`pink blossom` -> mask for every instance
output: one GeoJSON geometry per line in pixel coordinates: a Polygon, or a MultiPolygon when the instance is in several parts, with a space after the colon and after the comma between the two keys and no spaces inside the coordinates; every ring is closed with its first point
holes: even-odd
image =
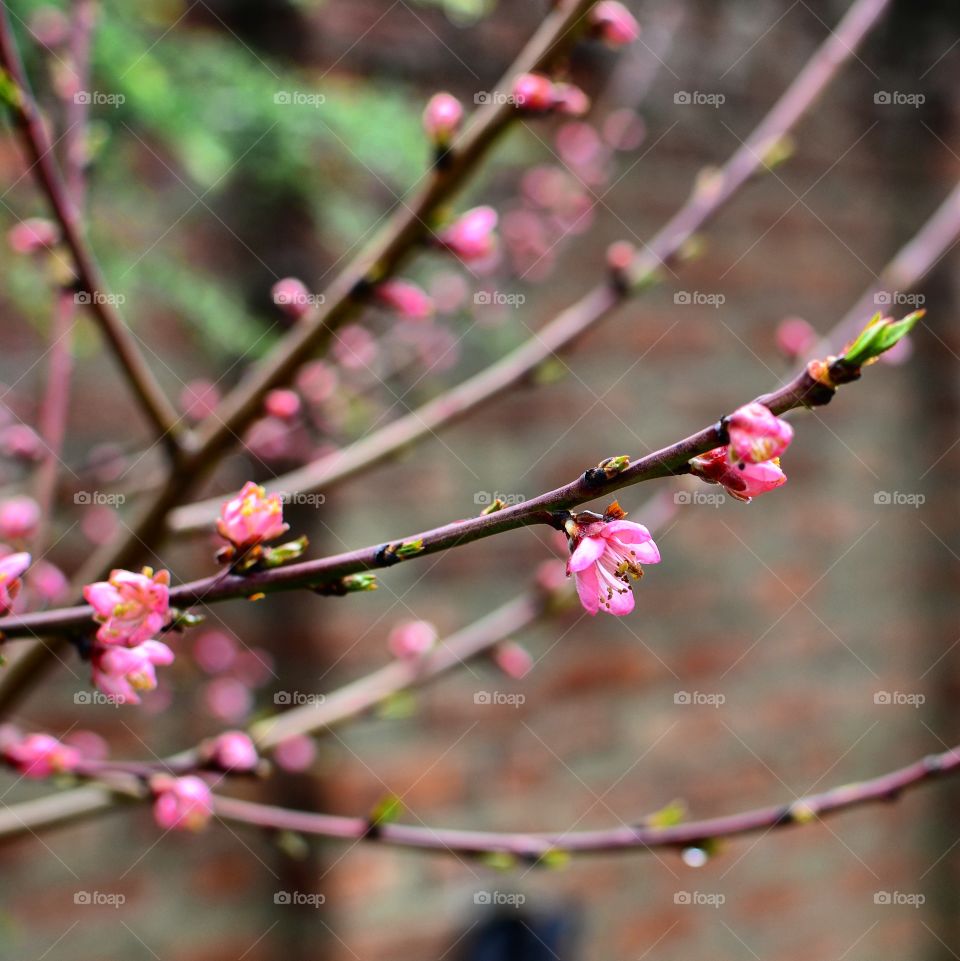
{"type": "Polygon", "coordinates": [[[782,320],[776,329],[776,338],[778,347],[785,356],[791,359],[795,359],[807,353],[817,343],[817,333],[810,323],[801,317],[787,317],[782,320]]]}
{"type": "Polygon", "coordinates": [[[4,746],[3,755],[5,760],[26,778],[45,778],[55,774],[68,772],[75,769],[81,761],[81,756],[79,751],[62,743],[48,734],[31,734],[4,746]]]}
{"type": "Polygon", "coordinates": [[[162,776],[153,779],[152,786],[156,794],[154,806],[154,816],[157,823],[163,830],[180,830],[199,831],[205,827],[213,815],[213,799],[209,786],[197,776],[186,776],[177,778],[162,776]]]}
{"type": "Polygon", "coordinates": [[[231,676],[221,676],[209,682],[204,689],[202,694],[204,705],[211,715],[228,723],[239,723],[249,716],[254,704],[253,694],[248,686],[239,679],[231,676]]]}
{"type": "Polygon", "coordinates": [[[731,460],[735,462],[762,463],[778,457],[786,450],[793,438],[793,429],[787,422],[777,417],[764,405],[754,402],[741,407],[730,416],[728,423],[730,442],[731,460]]]}
{"type": "Polygon", "coordinates": [[[40,508],[36,501],[28,496],[18,496],[5,501],[0,506],[0,537],[6,540],[21,541],[28,539],[34,534],[40,519],[40,508]]]}
{"type": "Polygon", "coordinates": [[[384,304],[400,315],[406,317],[417,320],[427,319],[434,314],[434,305],[432,299],[424,290],[414,283],[398,279],[388,281],[378,286],[376,290],[376,296],[384,304]]]}
{"type": "Polygon", "coordinates": [[[133,647],[159,633],[170,621],[169,598],[170,572],[163,570],[155,572],[146,566],[140,574],[122,570],[113,570],[108,581],[92,583],[84,587],[83,593],[86,600],[95,609],[94,617],[101,625],[97,633],[97,640],[104,645],[122,645],[133,647]]]}
{"type": "Polygon", "coordinates": [[[170,665],[174,659],[173,651],[164,643],[154,640],[148,640],[135,647],[105,647],[96,649],[92,657],[93,670],[92,675],[93,684],[100,692],[120,704],[126,703],[140,704],[139,691],[150,691],[156,689],[157,683],[155,667],[170,665]]]}
{"type": "Polygon", "coordinates": [[[294,418],[299,412],[301,407],[301,399],[295,391],[287,389],[277,389],[268,392],[264,399],[264,405],[268,414],[273,417],[286,420],[294,418]]]}
{"type": "Polygon", "coordinates": [[[432,648],[438,639],[438,633],[436,629],[431,623],[423,620],[406,622],[393,629],[388,637],[388,646],[395,657],[403,659],[414,659],[422,656],[432,648]]]}
{"type": "Polygon", "coordinates": [[[29,553],[22,552],[8,555],[0,558],[0,616],[5,615],[11,610],[22,584],[20,579],[31,563],[32,558],[29,553]]]}
{"type": "Polygon", "coordinates": [[[640,26],[636,20],[623,4],[614,0],[603,0],[594,6],[590,13],[590,20],[596,33],[600,37],[608,44],[615,47],[629,44],[635,41],[640,33],[640,26]]]}
{"type": "Polygon", "coordinates": [[[69,592],[69,582],[65,574],[55,565],[47,561],[38,561],[31,569],[27,579],[30,590],[41,601],[47,603],[54,603],[64,599],[69,592]]]}
{"type": "Polygon", "coordinates": [[[215,739],[210,748],[210,759],[215,765],[223,770],[236,771],[251,771],[255,769],[259,762],[258,752],[251,738],[245,733],[241,731],[229,731],[220,735],[215,739]]]}
{"type": "Polygon", "coordinates": [[[575,575],[577,591],[582,604],[587,612],[594,616],[600,609],[618,616],[628,615],[635,605],[630,582],[642,576],[641,563],[653,564],[660,561],[659,551],[646,527],[623,519],[610,521],[601,520],[583,525],[578,525],[571,542],[572,552],[567,564],[567,572],[575,575]]]}
{"type": "Polygon", "coordinates": [[[313,739],[305,735],[294,735],[278,743],[273,753],[273,759],[280,768],[288,772],[295,773],[303,772],[310,768],[316,759],[317,751],[316,745],[313,739]]]}
{"type": "Polygon", "coordinates": [[[782,486],[788,480],[780,466],[779,457],[760,463],[731,463],[729,447],[723,446],[690,460],[691,471],[705,481],[723,486],[730,495],[739,500],[749,502],[752,498],[782,486]]]}
{"type": "Polygon", "coordinates": [[[534,666],[533,658],[525,648],[516,642],[508,641],[497,645],[493,653],[493,659],[499,668],[508,676],[514,679],[523,678],[534,666]]]}
{"type": "Polygon", "coordinates": [[[287,277],[276,282],[271,289],[271,293],[274,304],[288,316],[295,320],[299,319],[311,311],[315,298],[305,284],[297,278],[287,277]]]}
{"type": "Polygon", "coordinates": [[[494,232],[498,221],[497,212],[490,206],[481,206],[470,210],[465,213],[439,235],[440,243],[464,261],[481,260],[489,256],[495,248],[496,240],[494,232]]]}
{"type": "Polygon", "coordinates": [[[555,106],[556,102],[553,83],[550,78],[544,75],[535,73],[526,73],[518,76],[514,82],[512,94],[517,106],[525,111],[534,112],[545,112],[550,110],[555,106]]]}
{"type": "Polygon", "coordinates": [[[217,525],[218,533],[240,550],[280,537],[288,530],[288,525],[283,522],[283,504],[279,494],[268,495],[263,487],[248,481],[238,495],[224,504],[217,525]]]}
{"type": "Polygon", "coordinates": [[[51,248],[59,241],[59,230],[53,222],[42,218],[30,218],[14,226],[8,233],[8,241],[12,249],[19,254],[30,254],[51,248]]]}
{"type": "Polygon", "coordinates": [[[423,126],[428,136],[433,143],[442,146],[447,144],[452,138],[461,123],[464,111],[459,101],[449,93],[441,92],[434,95],[427,104],[423,114],[423,126]]]}

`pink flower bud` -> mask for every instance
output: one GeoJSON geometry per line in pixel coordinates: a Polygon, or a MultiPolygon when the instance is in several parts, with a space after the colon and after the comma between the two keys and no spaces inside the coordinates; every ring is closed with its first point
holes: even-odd
{"type": "Polygon", "coordinates": [[[731,457],[732,462],[761,463],[779,457],[789,445],[793,437],[793,429],[787,422],[777,417],[766,407],[759,403],[751,403],[740,408],[731,415],[728,421],[731,457]]]}
{"type": "Polygon", "coordinates": [[[220,401],[220,392],[215,384],[208,380],[198,379],[190,382],[184,387],[179,396],[180,407],[187,419],[194,423],[198,423],[213,413],[220,401]]]}
{"type": "Polygon", "coordinates": [[[33,429],[23,424],[12,424],[0,431],[0,451],[6,456],[19,460],[33,462],[40,460],[44,453],[44,444],[33,429]]]}
{"type": "Polygon", "coordinates": [[[273,417],[285,420],[295,418],[301,408],[301,399],[295,391],[287,389],[277,389],[268,392],[264,400],[264,406],[268,414],[273,417]]]}
{"type": "Polygon", "coordinates": [[[433,625],[425,621],[411,621],[399,625],[388,635],[388,647],[394,656],[401,659],[413,659],[423,656],[434,646],[438,638],[438,632],[433,625]]]}
{"type": "Polygon", "coordinates": [[[642,576],[641,563],[654,564],[660,562],[660,553],[647,528],[639,524],[620,519],[611,521],[600,520],[583,525],[576,525],[571,538],[571,554],[567,564],[567,573],[575,575],[577,592],[584,609],[592,616],[600,610],[619,616],[629,614],[635,605],[630,581],[642,576]]]}
{"type": "Polygon", "coordinates": [[[30,570],[27,580],[32,593],[45,603],[55,603],[64,599],[69,592],[69,582],[65,574],[55,565],[47,561],[38,561],[30,570]]]}
{"type": "Polygon", "coordinates": [[[519,75],[514,82],[512,94],[517,107],[525,111],[539,113],[547,112],[556,105],[554,85],[550,78],[541,74],[529,73],[519,75]]]}
{"type": "Polygon", "coordinates": [[[239,731],[231,731],[224,733],[217,737],[211,746],[210,753],[210,760],[222,770],[238,772],[255,770],[259,762],[258,752],[252,740],[246,733],[239,731]]]}
{"type": "Polygon", "coordinates": [[[590,13],[589,18],[595,33],[610,46],[616,47],[626,45],[635,41],[640,33],[640,25],[623,4],[614,0],[603,0],[594,6],[590,13]]]}
{"type": "Polygon", "coordinates": [[[434,305],[432,299],[422,288],[411,282],[400,279],[387,281],[376,288],[376,296],[381,302],[400,315],[414,320],[426,320],[434,314],[434,305]]]}
{"type": "Polygon", "coordinates": [[[30,553],[14,553],[0,558],[0,617],[9,613],[23,583],[19,580],[30,565],[32,559],[30,553]]]}
{"type": "Polygon", "coordinates": [[[36,253],[53,247],[59,242],[59,228],[52,222],[42,218],[30,218],[14,226],[8,233],[8,242],[15,253],[27,255],[36,253]]]}
{"type": "Polygon", "coordinates": [[[236,497],[223,504],[220,518],[217,523],[217,529],[220,535],[240,550],[277,538],[289,529],[283,521],[283,505],[279,494],[267,495],[264,488],[249,481],[236,497]]]}
{"type": "Polygon", "coordinates": [[[198,831],[206,827],[213,814],[213,798],[208,786],[200,777],[190,776],[175,778],[167,776],[158,776],[150,783],[156,795],[154,806],[154,816],[157,824],[164,830],[181,830],[198,831]]]}
{"type": "Polygon", "coordinates": [[[494,251],[496,244],[495,230],[498,219],[496,211],[488,205],[470,209],[439,235],[440,243],[463,261],[481,260],[487,257],[494,251]]]}
{"type": "Polygon", "coordinates": [[[273,759],[282,770],[292,773],[300,773],[310,768],[316,759],[317,751],[316,745],[313,739],[305,735],[294,735],[280,742],[273,751],[273,759]]]}
{"type": "Polygon", "coordinates": [[[138,692],[155,690],[157,685],[155,666],[167,666],[173,662],[174,654],[166,644],[155,640],[148,640],[135,647],[120,647],[114,646],[97,648],[92,657],[92,680],[96,689],[118,704],[140,704],[138,692]]]}
{"type": "Polygon", "coordinates": [[[629,269],[633,264],[636,254],[636,249],[633,244],[627,241],[617,241],[609,246],[606,253],[607,257],[607,263],[610,269],[617,273],[621,273],[629,269]]]}
{"type": "Polygon", "coordinates": [[[591,104],[590,98],[577,86],[567,83],[559,83],[554,85],[553,94],[555,106],[560,113],[575,117],[582,117],[589,111],[591,104]]]}
{"type": "Polygon", "coordinates": [[[247,685],[235,677],[221,676],[208,683],[203,692],[203,703],[213,717],[231,724],[240,723],[249,716],[254,704],[253,694],[247,685]]]}
{"type": "Polygon", "coordinates": [[[79,765],[81,758],[80,751],[63,744],[55,738],[46,734],[37,733],[25,736],[21,739],[5,745],[3,751],[4,760],[18,771],[23,777],[39,779],[74,770],[79,765]]]}
{"type": "Polygon", "coordinates": [[[23,541],[29,539],[35,532],[40,519],[40,507],[31,497],[21,496],[9,499],[0,504],[0,538],[13,541],[23,541]]]}
{"type": "Polygon", "coordinates": [[[310,291],[302,281],[296,278],[288,277],[280,280],[273,285],[271,292],[274,304],[290,317],[295,320],[299,319],[309,312],[315,300],[310,291]]]}
{"type": "Polygon", "coordinates": [[[170,572],[164,570],[155,572],[146,566],[140,574],[122,570],[113,570],[108,581],[92,583],[84,587],[83,593],[86,600],[94,609],[94,617],[101,625],[97,632],[97,639],[101,644],[133,647],[153,637],[163,629],[170,620],[169,599],[170,572]]]}
{"type": "Polygon", "coordinates": [[[439,146],[445,146],[453,137],[458,129],[463,117],[463,107],[455,97],[445,92],[441,92],[434,95],[427,104],[423,114],[423,126],[431,142],[439,146]]]}
{"type": "Polygon", "coordinates": [[[781,321],[777,328],[776,335],[777,344],[782,353],[789,359],[796,359],[806,354],[817,342],[817,334],[815,329],[804,319],[800,317],[788,317],[781,321]]]}
{"type": "Polygon", "coordinates": [[[533,658],[526,649],[516,642],[509,641],[496,645],[493,654],[493,658],[498,667],[508,676],[514,679],[519,679],[525,676],[534,666],[533,658]]]}
{"type": "Polygon", "coordinates": [[[218,674],[229,669],[236,660],[237,652],[237,645],[233,638],[218,629],[204,632],[197,637],[194,643],[194,658],[203,671],[209,674],[218,674]]]}
{"type": "Polygon", "coordinates": [[[786,483],[787,478],[780,467],[779,458],[760,463],[731,464],[729,447],[723,446],[699,456],[690,461],[691,472],[705,481],[723,486],[730,495],[739,500],[749,503],[752,498],[773,490],[786,483]]]}

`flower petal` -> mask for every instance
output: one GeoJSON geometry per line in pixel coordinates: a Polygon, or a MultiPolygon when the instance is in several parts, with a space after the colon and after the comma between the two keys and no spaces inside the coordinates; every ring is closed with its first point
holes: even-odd
{"type": "Polygon", "coordinates": [[[599,587],[597,571],[593,565],[575,574],[575,579],[578,595],[582,605],[589,614],[596,615],[599,609],[599,587]]]}
{"type": "Polygon", "coordinates": [[[606,548],[604,537],[597,537],[583,537],[568,561],[568,571],[574,573],[583,571],[597,561],[603,554],[606,548]]]}

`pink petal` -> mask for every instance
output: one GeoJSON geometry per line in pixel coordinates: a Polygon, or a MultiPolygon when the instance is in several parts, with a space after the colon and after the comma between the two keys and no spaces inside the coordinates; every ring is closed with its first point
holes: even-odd
{"type": "Polygon", "coordinates": [[[634,608],[635,601],[633,593],[630,588],[623,592],[615,592],[610,600],[610,604],[609,609],[610,613],[616,616],[623,616],[629,614],[634,608]]]}
{"type": "Polygon", "coordinates": [[[589,614],[596,615],[599,609],[599,586],[597,572],[595,566],[589,566],[585,570],[575,573],[575,579],[577,592],[582,605],[589,614]]]}
{"type": "Polygon", "coordinates": [[[605,540],[601,537],[583,537],[579,544],[570,557],[568,563],[568,570],[572,573],[582,572],[596,562],[603,554],[606,548],[605,540]]]}

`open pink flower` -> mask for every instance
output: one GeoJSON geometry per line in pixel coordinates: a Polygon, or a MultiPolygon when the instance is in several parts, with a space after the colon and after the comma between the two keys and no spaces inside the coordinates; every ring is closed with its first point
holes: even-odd
{"type": "Polygon", "coordinates": [[[283,522],[283,504],[279,494],[267,495],[264,487],[248,481],[237,496],[224,504],[217,525],[218,532],[238,549],[242,550],[279,537],[288,530],[288,525],[283,522]]]}
{"type": "Polygon", "coordinates": [[[201,778],[194,776],[178,777],[160,776],[153,779],[151,785],[156,795],[154,806],[154,815],[156,823],[164,830],[180,830],[199,831],[205,827],[213,815],[213,798],[209,787],[201,778]]]}
{"type": "Polygon", "coordinates": [[[92,657],[93,670],[92,675],[93,684],[99,691],[119,704],[127,703],[140,704],[138,692],[154,690],[157,686],[156,667],[170,665],[174,659],[173,651],[164,643],[154,640],[148,640],[134,647],[104,647],[96,649],[92,657]]]}
{"type": "Polygon", "coordinates": [[[766,407],[759,403],[753,402],[738,409],[730,416],[728,423],[730,455],[733,462],[758,464],[777,458],[786,450],[793,438],[793,429],[787,422],[777,417],[766,407]]]}
{"type": "Polygon", "coordinates": [[[733,497],[744,502],[748,502],[753,498],[786,484],[787,478],[780,466],[779,457],[760,463],[741,462],[732,464],[728,447],[722,446],[692,459],[690,465],[692,473],[708,482],[721,485],[733,497]]]}
{"type": "Polygon", "coordinates": [[[640,34],[640,27],[637,21],[625,6],[616,0],[602,0],[591,9],[589,19],[597,35],[612,47],[622,46],[634,42],[640,34]]]}
{"type": "Polygon", "coordinates": [[[210,761],[221,769],[227,771],[241,772],[254,770],[259,762],[259,755],[251,737],[242,731],[229,731],[220,735],[215,739],[210,748],[210,761]]]}
{"type": "Polygon", "coordinates": [[[424,290],[414,283],[400,279],[385,281],[376,288],[376,296],[379,301],[400,315],[415,320],[426,320],[434,314],[434,304],[432,299],[424,290]]]}
{"type": "Polygon", "coordinates": [[[427,104],[423,114],[423,125],[426,132],[431,141],[439,146],[444,146],[450,141],[458,129],[463,117],[463,107],[457,98],[447,92],[441,92],[434,95],[427,104]]]}
{"type": "Polygon", "coordinates": [[[84,597],[95,610],[95,619],[101,623],[96,636],[99,642],[106,645],[123,645],[132,647],[156,635],[170,621],[169,598],[170,573],[164,569],[155,573],[146,566],[140,574],[122,570],[112,570],[109,580],[88,585],[83,589],[84,597]]]}
{"type": "Polygon", "coordinates": [[[22,552],[8,555],[0,559],[0,616],[5,615],[10,611],[22,585],[20,578],[30,565],[32,559],[29,553],[22,552]]]}
{"type": "Polygon", "coordinates": [[[659,551],[647,528],[639,524],[620,519],[611,521],[601,520],[579,526],[572,539],[572,552],[567,564],[567,573],[575,575],[577,591],[584,609],[593,616],[600,610],[619,616],[629,614],[635,605],[630,581],[642,576],[641,563],[651,564],[660,562],[659,551]]]}
{"type": "Polygon", "coordinates": [[[74,748],[63,744],[55,738],[46,734],[37,733],[28,735],[5,746],[3,752],[4,759],[26,778],[45,778],[55,774],[68,772],[76,768],[81,760],[81,753],[74,748]]]}
{"type": "Polygon", "coordinates": [[[465,213],[452,224],[439,234],[440,243],[462,260],[467,261],[484,259],[494,251],[496,244],[495,230],[498,219],[497,211],[488,206],[481,206],[470,210],[465,213]]]}
{"type": "Polygon", "coordinates": [[[9,499],[0,504],[0,538],[5,540],[22,541],[31,537],[34,533],[40,520],[40,507],[34,499],[28,496],[17,496],[9,499]]]}

